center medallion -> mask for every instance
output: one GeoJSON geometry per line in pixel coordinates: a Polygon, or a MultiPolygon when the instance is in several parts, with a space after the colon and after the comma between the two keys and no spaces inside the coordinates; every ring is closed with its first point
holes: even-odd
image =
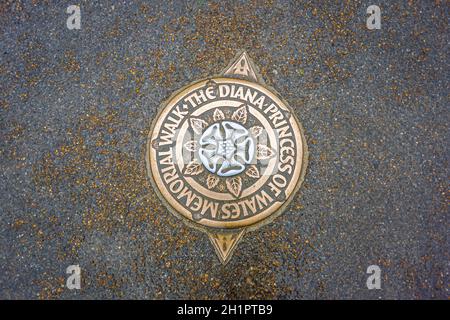
{"type": "Polygon", "coordinates": [[[208,171],[222,177],[237,175],[245,170],[245,165],[250,164],[254,156],[255,149],[253,140],[248,130],[240,124],[230,121],[224,121],[214,124],[208,127],[200,138],[199,158],[208,171]]]}

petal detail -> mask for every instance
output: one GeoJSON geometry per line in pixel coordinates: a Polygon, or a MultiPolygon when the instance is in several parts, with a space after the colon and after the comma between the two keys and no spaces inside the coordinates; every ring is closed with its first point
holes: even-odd
{"type": "Polygon", "coordinates": [[[264,145],[258,144],[256,147],[256,158],[259,160],[267,159],[272,158],[275,154],[275,152],[269,147],[264,145]]]}
{"type": "Polygon", "coordinates": [[[220,180],[217,175],[211,174],[209,174],[207,178],[207,185],[208,189],[212,189],[213,188],[218,184],[220,180]]]}
{"type": "Polygon", "coordinates": [[[192,140],[187,142],[184,145],[185,149],[188,151],[192,152],[196,152],[198,150],[199,146],[197,141],[192,140]]]}
{"type": "Polygon", "coordinates": [[[216,121],[217,122],[225,119],[225,116],[223,112],[218,108],[216,108],[213,115],[214,121],[216,121]]]}
{"type": "Polygon", "coordinates": [[[251,130],[249,130],[251,134],[255,139],[257,137],[262,133],[263,129],[263,128],[259,126],[255,126],[251,128],[249,129],[251,130]]]}
{"type": "Polygon", "coordinates": [[[234,121],[239,122],[243,124],[245,124],[247,120],[247,109],[246,105],[243,105],[237,109],[232,115],[231,119],[234,121]]]}
{"type": "Polygon", "coordinates": [[[234,195],[235,197],[239,197],[240,194],[242,190],[242,180],[240,176],[236,176],[238,177],[227,178],[226,180],[226,184],[228,191],[234,195]]]}
{"type": "Polygon", "coordinates": [[[208,123],[205,121],[201,119],[195,118],[190,118],[190,123],[192,128],[196,134],[202,134],[204,129],[208,126],[208,123]]]}
{"type": "Polygon", "coordinates": [[[246,173],[249,177],[256,178],[256,179],[260,178],[260,174],[258,168],[254,165],[250,165],[246,172],[246,173]]]}
{"type": "Polygon", "coordinates": [[[184,173],[185,175],[189,175],[192,176],[197,175],[203,172],[204,168],[204,166],[196,160],[192,160],[186,167],[184,173]]]}

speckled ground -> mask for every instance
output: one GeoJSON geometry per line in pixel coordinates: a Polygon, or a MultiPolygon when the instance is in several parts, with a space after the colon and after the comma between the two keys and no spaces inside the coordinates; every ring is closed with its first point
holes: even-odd
{"type": "Polygon", "coordinates": [[[307,1],[245,1],[239,2],[181,1],[81,1],[82,30],[66,29],[66,1],[4,1],[0,5],[0,116],[0,298],[52,299],[133,298],[167,299],[188,298],[234,298],[447,299],[449,279],[448,205],[449,151],[448,75],[449,71],[448,3],[441,1],[307,1]],[[147,179],[144,160],[146,136],[159,104],[174,91],[196,79],[220,72],[239,49],[245,49],[259,66],[266,82],[277,89],[296,111],[305,129],[310,151],[310,160],[305,183],[289,208],[277,221],[245,237],[229,264],[221,266],[205,234],[187,228],[161,206],[147,179]],[[82,290],[65,289],[66,266],[78,263],[82,269],[82,290]],[[365,25],[367,6],[378,3],[382,13],[382,30],[368,31],[365,25]],[[382,290],[366,289],[366,268],[373,263],[382,268],[382,290]]]}

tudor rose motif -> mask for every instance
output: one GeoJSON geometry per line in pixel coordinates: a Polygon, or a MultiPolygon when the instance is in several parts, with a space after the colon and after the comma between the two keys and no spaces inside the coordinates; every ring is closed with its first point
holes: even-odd
{"type": "Polygon", "coordinates": [[[227,121],[223,121],[214,124],[207,128],[200,139],[200,145],[199,156],[203,164],[210,172],[222,177],[231,176],[241,173],[245,169],[245,165],[250,163],[253,158],[255,149],[253,140],[250,136],[249,131],[241,125],[235,122],[227,121]]]}

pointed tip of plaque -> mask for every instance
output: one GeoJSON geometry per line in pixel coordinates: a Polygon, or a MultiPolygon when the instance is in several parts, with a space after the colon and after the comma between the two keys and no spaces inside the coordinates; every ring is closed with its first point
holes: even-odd
{"type": "Polygon", "coordinates": [[[241,239],[246,229],[241,229],[236,231],[224,231],[208,233],[209,238],[222,264],[226,264],[230,259],[238,243],[241,239]]]}
{"type": "Polygon", "coordinates": [[[262,78],[256,66],[253,61],[249,56],[246,51],[240,51],[232,61],[229,66],[225,69],[223,73],[224,75],[235,76],[246,78],[251,81],[257,82],[261,82],[262,78]]]}

